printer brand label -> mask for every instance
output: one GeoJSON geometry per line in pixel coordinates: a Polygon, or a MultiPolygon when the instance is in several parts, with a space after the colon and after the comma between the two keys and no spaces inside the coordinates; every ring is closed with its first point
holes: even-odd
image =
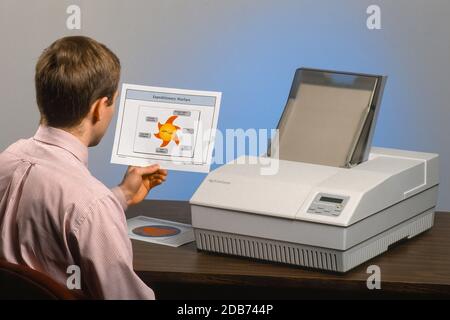
{"type": "Polygon", "coordinates": [[[222,180],[213,179],[209,179],[208,182],[213,183],[225,184],[227,185],[231,184],[231,182],[222,180]]]}

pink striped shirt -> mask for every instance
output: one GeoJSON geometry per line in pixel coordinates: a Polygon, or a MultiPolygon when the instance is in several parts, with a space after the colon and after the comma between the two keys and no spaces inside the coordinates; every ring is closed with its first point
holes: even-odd
{"type": "Polygon", "coordinates": [[[109,189],[91,175],[87,167],[88,157],[88,149],[76,137],[65,131],[54,128],[41,126],[33,138],[16,142],[0,154],[0,258],[10,262],[25,265],[47,274],[65,286],[70,275],[67,271],[69,266],[75,265],[80,268],[81,282],[81,290],[90,297],[101,299],[154,299],[154,292],[134,273],[132,247],[128,235],[125,215],[126,201],[120,188],[109,189]]]}

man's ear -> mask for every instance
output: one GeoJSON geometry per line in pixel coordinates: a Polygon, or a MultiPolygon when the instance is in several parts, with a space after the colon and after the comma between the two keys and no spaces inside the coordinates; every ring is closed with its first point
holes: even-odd
{"type": "Polygon", "coordinates": [[[105,108],[109,107],[108,106],[109,99],[107,97],[103,97],[103,98],[98,99],[92,104],[91,109],[91,114],[92,124],[95,124],[101,120],[104,116],[105,108]]]}

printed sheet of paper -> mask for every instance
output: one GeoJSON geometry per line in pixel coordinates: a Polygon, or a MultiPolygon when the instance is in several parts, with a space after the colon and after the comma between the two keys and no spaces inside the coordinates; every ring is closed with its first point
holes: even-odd
{"type": "Polygon", "coordinates": [[[128,236],[132,239],[169,246],[176,247],[195,241],[193,230],[191,225],[190,225],[143,216],[139,216],[128,220],[127,219],[128,229],[128,236]]]}
{"type": "Polygon", "coordinates": [[[139,166],[145,166],[156,163],[160,164],[162,168],[173,170],[201,172],[209,172],[214,144],[221,99],[221,93],[141,86],[128,84],[124,84],[122,88],[120,106],[111,161],[112,163],[139,166]]]}

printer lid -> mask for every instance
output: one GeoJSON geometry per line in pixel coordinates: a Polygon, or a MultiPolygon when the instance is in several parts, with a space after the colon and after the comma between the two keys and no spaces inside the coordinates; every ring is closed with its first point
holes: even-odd
{"type": "Polygon", "coordinates": [[[313,69],[301,68],[296,71],[289,97],[278,125],[278,135],[269,147],[268,155],[284,160],[317,164],[338,167],[351,167],[367,160],[386,77],[382,76],[313,69]]]}

